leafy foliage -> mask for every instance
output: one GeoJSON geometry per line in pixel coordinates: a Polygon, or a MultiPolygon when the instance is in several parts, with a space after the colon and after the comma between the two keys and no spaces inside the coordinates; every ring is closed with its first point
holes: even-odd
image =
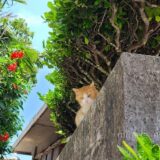
{"type": "MultiPolygon", "coordinates": [[[[154,55],[160,56],[160,36],[159,38],[160,31],[160,3],[156,0],[150,0],[146,1],[142,0],[138,1],[117,0],[113,1],[107,0],[55,0],[52,2],[48,2],[49,11],[44,14],[44,18],[51,29],[50,35],[45,45],[45,51],[43,54],[44,64],[51,68],[54,68],[54,72],[58,72],[62,77],[59,82],[59,77],[55,76],[54,73],[47,76],[55,86],[55,91],[50,91],[45,97],[45,101],[51,109],[54,107],[53,113],[60,109],[66,110],[67,108],[63,101],[71,104],[75,103],[72,97],[72,93],[71,88],[78,87],[91,83],[93,80],[99,90],[106,79],[120,56],[122,52],[129,52],[141,54],[154,55]],[[60,91],[57,89],[59,85],[62,86],[60,91]],[[56,99],[60,93],[61,98],[56,99]]],[[[69,134],[74,130],[65,127],[69,121],[74,127],[74,122],[70,116],[61,113],[50,118],[57,123],[58,119],[60,128],[66,128],[69,134]],[[66,119],[65,126],[59,119],[66,119]]],[[[70,112],[74,113],[70,108],[70,112]]]]}
{"type": "Polygon", "coordinates": [[[139,135],[135,133],[135,135],[134,133],[137,143],[136,151],[124,141],[123,142],[123,147],[118,146],[118,148],[123,157],[124,160],[159,160],[160,158],[160,146],[157,144],[156,144],[153,142],[152,141],[148,135],[144,134],[139,134],[139,135]]]}
{"type": "MultiPolygon", "coordinates": [[[[23,120],[19,115],[20,112],[23,107],[23,102],[27,96],[27,95],[36,82],[36,74],[37,70],[38,54],[35,50],[31,48],[31,40],[33,36],[33,33],[29,31],[27,25],[23,19],[13,19],[11,20],[9,16],[1,16],[0,20],[0,24],[1,28],[0,29],[0,138],[1,136],[0,145],[0,159],[2,159],[5,154],[11,152],[11,147],[9,146],[8,135],[11,139],[21,128],[23,120]],[[4,135],[7,135],[7,137],[3,138],[4,135]]],[[[21,0],[16,2],[22,2],[21,0]]],[[[1,13],[3,12],[1,9],[1,13]]]]}
{"type": "Polygon", "coordinates": [[[24,4],[26,3],[26,0],[0,0],[0,8],[3,8],[5,5],[9,5],[14,3],[15,2],[21,3],[24,4]]]}
{"type": "Polygon", "coordinates": [[[65,136],[69,135],[73,132],[75,128],[75,124],[70,122],[74,122],[75,112],[77,110],[78,106],[74,100],[74,98],[71,92],[69,92],[71,89],[69,85],[67,85],[67,82],[65,78],[59,71],[55,70],[54,72],[49,75],[46,76],[47,80],[49,80],[51,83],[56,84],[54,90],[49,90],[47,94],[44,96],[43,96],[40,94],[39,94],[41,99],[49,106],[52,111],[51,115],[51,119],[57,129],[57,133],[63,136],[65,136]],[[67,100],[70,99],[70,101],[67,100]]]}

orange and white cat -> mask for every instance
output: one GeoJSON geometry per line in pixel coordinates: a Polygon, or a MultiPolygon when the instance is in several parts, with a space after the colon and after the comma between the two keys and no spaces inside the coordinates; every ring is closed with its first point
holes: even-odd
{"type": "Polygon", "coordinates": [[[90,108],[92,104],[96,98],[98,93],[98,91],[95,86],[93,82],[90,85],[84,86],[80,88],[73,88],[74,94],[75,92],[77,102],[80,104],[80,108],[76,114],[75,120],[76,126],[80,126],[79,125],[90,108]]]}

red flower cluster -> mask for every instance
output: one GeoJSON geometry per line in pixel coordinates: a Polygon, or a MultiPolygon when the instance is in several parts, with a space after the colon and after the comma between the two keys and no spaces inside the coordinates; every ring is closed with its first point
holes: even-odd
{"type": "Polygon", "coordinates": [[[8,65],[7,69],[9,70],[7,71],[14,71],[12,72],[16,71],[17,67],[17,63],[15,61],[15,63],[8,65]]]}
{"type": "Polygon", "coordinates": [[[0,140],[1,142],[5,142],[8,141],[9,137],[9,134],[7,132],[3,135],[0,135],[0,140]]]}
{"type": "Polygon", "coordinates": [[[20,59],[24,57],[24,53],[21,51],[15,51],[11,53],[11,59],[16,59],[16,58],[20,59]]]}
{"type": "MultiPolygon", "coordinates": [[[[15,51],[11,53],[11,59],[20,59],[24,57],[24,52],[20,51],[15,51]]],[[[12,72],[16,71],[17,67],[17,62],[13,63],[9,65],[8,65],[7,69],[9,70],[7,71],[14,71],[12,72]]]]}

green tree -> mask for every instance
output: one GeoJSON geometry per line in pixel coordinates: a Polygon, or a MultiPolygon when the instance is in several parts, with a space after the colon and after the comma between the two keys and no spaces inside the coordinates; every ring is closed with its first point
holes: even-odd
{"type": "MultiPolygon", "coordinates": [[[[38,60],[38,52],[31,47],[31,41],[34,34],[28,29],[27,25],[23,19],[12,19],[8,16],[2,14],[0,18],[0,24],[1,28],[0,29],[0,159],[2,159],[4,155],[11,152],[11,146],[9,145],[9,141],[21,128],[23,120],[19,115],[21,110],[23,109],[23,103],[29,92],[36,82],[36,76],[38,60]]],[[[1,1],[1,4],[5,4],[10,1],[1,1]]],[[[15,0],[18,2],[25,2],[20,0],[15,0]]],[[[3,13],[3,6],[0,12],[3,13]]]]}
{"type": "Polygon", "coordinates": [[[160,52],[160,3],[156,0],[150,0],[146,1],[142,0],[137,1],[119,0],[112,1],[110,0],[55,0],[52,2],[48,2],[49,11],[44,14],[44,18],[51,29],[49,37],[45,45],[45,52],[43,53],[44,59],[44,64],[51,68],[54,68],[54,73],[47,77],[55,86],[55,91],[50,91],[47,95],[42,98],[52,109],[54,105],[54,109],[52,115],[62,107],[64,111],[69,109],[73,116],[66,115],[62,112],[56,115],[51,118],[54,122],[59,124],[60,128],[64,128],[71,133],[74,129],[74,124],[73,120],[74,114],[77,108],[72,105],[70,107],[66,107],[67,105],[63,104],[63,100],[68,103],[74,104],[71,88],[78,87],[91,83],[93,80],[99,90],[106,79],[120,56],[122,52],[130,52],[140,54],[152,55],[159,56],[160,52]],[[58,72],[62,80],[59,83],[59,77],[53,75],[58,72]],[[62,98],[58,99],[55,99],[60,92],[62,98]],[[66,127],[68,122],[72,127],[72,129],[66,127]],[[57,89],[60,84],[61,88],[61,92],[57,89]],[[62,122],[62,119],[67,120],[62,122]]]}

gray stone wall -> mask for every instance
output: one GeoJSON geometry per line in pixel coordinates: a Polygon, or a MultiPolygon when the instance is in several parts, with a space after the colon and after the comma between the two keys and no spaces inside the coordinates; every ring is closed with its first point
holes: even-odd
{"type": "Polygon", "coordinates": [[[72,137],[61,153],[57,160],[120,160],[120,156],[117,148],[117,144],[121,145],[121,141],[125,139],[129,144],[134,145],[133,131],[138,133],[145,132],[149,134],[156,142],[160,141],[160,136],[157,134],[160,133],[160,58],[157,57],[140,55],[127,53],[123,53],[121,57],[113,70],[102,88],[97,99],[84,119],[80,125],[76,130],[72,137]]]}

